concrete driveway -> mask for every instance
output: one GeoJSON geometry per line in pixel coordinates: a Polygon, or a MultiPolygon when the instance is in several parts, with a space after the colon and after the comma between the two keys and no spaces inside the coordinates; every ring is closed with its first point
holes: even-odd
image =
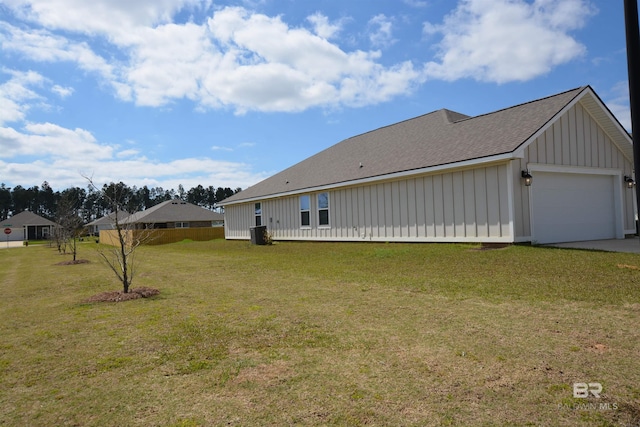
{"type": "Polygon", "coordinates": [[[592,241],[570,242],[564,243],[552,244],[547,246],[565,248],[586,249],[617,252],[640,253],[640,238],[636,236],[623,239],[600,240],[592,241]]]}

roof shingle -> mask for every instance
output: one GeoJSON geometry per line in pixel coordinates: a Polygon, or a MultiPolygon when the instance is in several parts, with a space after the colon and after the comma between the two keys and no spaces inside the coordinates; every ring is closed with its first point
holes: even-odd
{"type": "Polygon", "coordinates": [[[55,223],[30,211],[23,211],[9,218],[5,222],[11,223],[11,227],[38,226],[55,226],[55,223]]]}
{"type": "Polygon", "coordinates": [[[224,219],[223,215],[192,204],[181,200],[176,199],[163,202],[148,209],[132,214],[123,221],[123,223],[160,223],[171,222],[220,221],[224,219]]]}
{"type": "Polygon", "coordinates": [[[225,200],[223,204],[351,181],[381,176],[394,173],[450,164],[513,152],[547,123],[587,87],[581,87],[566,92],[490,113],[473,117],[443,109],[346,139],[292,166],[225,200]]]}

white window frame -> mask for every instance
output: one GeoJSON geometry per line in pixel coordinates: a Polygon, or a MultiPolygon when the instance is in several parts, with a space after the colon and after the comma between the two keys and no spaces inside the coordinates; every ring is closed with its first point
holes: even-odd
{"type": "Polygon", "coordinates": [[[175,222],[175,228],[190,228],[190,226],[189,222],[175,222]]]}
{"type": "Polygon", "coordinates": [[[262,204],[261,202],[257,202],[255,203],[254,204],[254,225],[257,226],[262,226],[262,204]]]}
{"type": "Polygon", "coordinates": [[[316,195],[317,209],[317,218],[318,228],[331,228],[330,213],[330,201],[329,192],[323,192],[316,195]],[[327,224],[322,224],[321,221],[321,211],[326,211],[327,224]],[[326,207],[321,207],[320,199],[322,195],[326,195],[326,207]]]}
{"type": "Polygon", "coordinates": [[[300,195],[299,198],[299,208],[300,228],[305,229],[311,229],[311,214],[310,216],[311,208],[311,199],[310,195],[300,195]],[[303,213],[306,213],[308,224],[303,224],[303,213]],[[306,209],[303,209],[303,198],[307,203],[306,209]]]}

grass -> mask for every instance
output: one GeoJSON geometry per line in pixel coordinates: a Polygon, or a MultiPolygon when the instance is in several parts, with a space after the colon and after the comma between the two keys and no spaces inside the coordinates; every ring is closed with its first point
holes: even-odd
{"type": "Polygon", "coordinates": [[[118,303],[86,304],[83,300],[99,292],[120,289],[106,266],[100,263],[93,243],[80,245],[78,256],[92,263],[66,266],[55,265],[66,258],[45,245],[0,250],[0,425],[215,426],[280,425],[560,425],[628,426],[640,424],[640,259],[638,255],[519,246],[483,251],[472,245],[410,244],[278,243],[269,247],[217,240],[208,242],[187,242],[141,248],[139,272],[132,285],[160,288],[158,297],[118,303]],[[573,398],[574,382],[600,382],[604,389],[601,399],[573,398]]]}

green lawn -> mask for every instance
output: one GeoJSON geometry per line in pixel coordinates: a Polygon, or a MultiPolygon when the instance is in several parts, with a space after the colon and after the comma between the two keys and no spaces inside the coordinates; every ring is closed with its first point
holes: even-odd
{"type": "Polygon", "coordinates": [[[436,244],[278,243],[270,247],[218,240],[209,242],[186,242],[140,249],[138,274],[132,285],[160,288],[158,297],[117,303],[82,303],[91,295],[120,288],[109,269],[99,261],[95,242],[80,244],[78,257],[92,261],[88,264],[56,265],[70,258],[47,246],[0,249],[0,426],[219,426],[348,425],[406,426],[441,425],[553,425],[636,426],[640,424],[640,257],[636,255],[520,246],[480,251],[477,246],[436,244]],[[573,398],[573,383],[602,383],[601,398],[573,398]]]}

